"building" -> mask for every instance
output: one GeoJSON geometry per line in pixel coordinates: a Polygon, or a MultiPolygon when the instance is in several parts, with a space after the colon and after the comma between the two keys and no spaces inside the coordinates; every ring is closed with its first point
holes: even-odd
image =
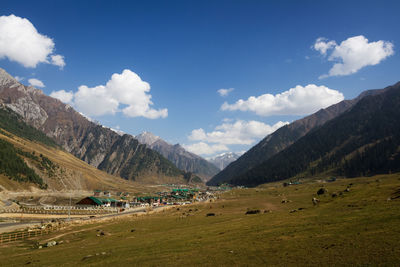
{"type": "Polygon", "coordinates": [[[96,197],[90,196],[92,197],[87,197],[83,199],[76,203],[77,205],[94,206],[113,207],[115,207],[120,206],[119,201],[116,200],[112,198],[104,198],[96,197]]]}

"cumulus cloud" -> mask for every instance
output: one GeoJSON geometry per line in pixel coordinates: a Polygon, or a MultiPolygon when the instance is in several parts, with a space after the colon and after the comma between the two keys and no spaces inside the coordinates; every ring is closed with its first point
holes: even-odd
{"type": "Polygon", "coordinates": [[[327,51],[330,50],[331,52],[328,58],[329,61],[336,62],[327,74],[321,75],[320,78],[325,78],[331,76],[340,76],[349,75],[355,73],[364,67],[376,65],[386,58],[394,54],[393,43],[381,40],[374,42],[369,42],[369,40],[361,35],[355,36],[341,42],[338,46],[335,41],[328,41],[323,38],[318,38],[314,45],[314,49],[320,52],[324,56],[328,55],[327,51]]]}
{"type": "Polygon", "coordinates": [[[313,47],[314,47],[315,50],[319,51],[322,55],[326,55],[326,52],[330,49],[336,46],[337,46],[336,42],[332,40],[333,41],[327,41],[327,39],[325,38],[321,37],[317,39],[313,47]]]}
{"type": "Polygon", "coordinates": [[[220,89],[216,91],[218,92],[220,96],[224,97],[228,95],[228,94],[234,90],[234,88],[231,88],[227,89],[220,89]]]}
{"type": "Polygon", "coordinates": [[[234,122],[225,122],[215,127],[213,131],[207,132],[201,128],[193,130],[188,139],[197,143],[189,145],[184,145],[185,149],[197,154],[204,155],[209,155],[229,150],[228,145],[250,145],[278,129],[289,123],[280,121],[273,125],[269,125],[259,121],[251,121],[237,120],[234,122]]]}
{"type": "MultiPolygon", "coordinates": [[[[143,117],[151,119],[162,118],[166,118],[168,115],[168,111],[166,108],[157,110],[152,108],[153,103],[151,100],[152,96],[150,94],[150,84],[144,81],[135,73],[130,70],[126,69],[120,74],[116,73],[112,75],[110,80],[104,85],[100,85],[93,87],[89,87],[85,85],[81,85],[71,99],[72,104],[81,112],[88,116],[99,116],[107,114],[114,114],[118,112],[121,112],[129,117],[143,117]]],[[[59,91],[51,93],[55,95],[64,97],[66,92],[59,91]]]]}
{"type": "Polygon", "coordinates": [[[221,107],[222,110],[226,110],[233,111],[237,110],[244,111],[250,111],[262,116],[281,115],[301,115],[310,114],[315,112],[322,108],[325,108],[333,104],[335,104],[343,100],[344,98],[343,94],[336,90],[330,89],[325,86],[319,86],[312,84],[310,84],[304,87],[299,85],[295,87],[276,95],[268,94],[264,94],[257,97],[253,96],[250,97],[246,100],[241,99],[233,104],[224,103],[221,107]]]}
{"type": "Polygon", "coordinates": [[[237,120],[236,122],[228,123],[224,123],[216,127],[213,131],[209,132],[205,132],[202,128],[193,130],[188,138],[193,141],[201,141],[211,143],[215,143],[227,145],[248,145],[253,143],[257,140],[264,137],[269,134],[289,123],[280,121],[273,125],[269,125],[259,121],[251,121],[237,120]]]}
{"type": "Polygon", "coordinates": [[[210,145],[204,142],[200,142],[190,145],[184,145],[183,147],[187,150],[193,153],[200,155],[209,155],[214,154],[220,152],[227,151],[229,150],[227,146],[225,145],[220,144],[216,144],[210,145]]]}
{"type": "Polygon", "coordinates": [[[32,86],[37,87],[41,87],[41,88],[45,87],[44,83],[42,81],[35,78],[32,78],[28,80],[29,84],[32,86]]]}
{"type": "Polygon", "coordinates": [[[81,85],[78,89],[74,96],[74,105],[77,109],[83,113],[88,116],[99,116],[109,114],[114,114],[118,111],[119,101],[112,97],[109,91],[106,87],[102,85],[90,88],[85,85],[81,85]]]}
{"type": "Polygon", "coordinates": [[[26,67],[35,68],[40,63],[52,64],[60,67],[61,68],[65,66],[65,64],[63,56],[53,54],[55,45],[52,39],[44,35],[40,34],[34,26],[28,19],[19,17],[12,14],[8,16],[0,16],[0,59],[7,58],[11,61],[14,61],[19,63],[26,67]]]}
{"type": "Polygon", "coordinates": [[[70,104],[71,104],[73,99],[74,95],[72,91],[66,92],[65,90],[62,90],[58,91],[53,91],[50,95],[51,97],[56,98],[63,102],[63,103],[70,104]]]}
{"type": "Polygon", "coordinates": [[[58,66],[62,69],[66,64],[64,60],[64,56],[60,55],[51,55],[51,63],[54,65],[58,66]]]}

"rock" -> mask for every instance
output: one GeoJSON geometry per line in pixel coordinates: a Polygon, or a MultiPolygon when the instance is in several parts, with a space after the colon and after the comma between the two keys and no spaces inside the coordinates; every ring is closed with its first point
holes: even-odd
{"type": "Polygon", "coordinates": [[[260,210],[256,209],[258,210],[249,210],[245,213],[246,215],[251,214],[259,214],[260,212],[260,210]]]}
{"type": "Polygon", "coordinates": [[[57,245],[57,242],[55,241],[51,241],[47,243],[46,246],[47,247],[51,247],[57,245]]]}
{"type": "Polygon", "coordinates": [[[298,212],[297,211],[297,210],[291,210],[290,213],[298,212]]]}
{"type": "Polygon", "coordinates": [[[206,216],[207,217],[211,216],[215,216],[215,213],[207,213],[206,216]]]}
{"type": "Polygon", "coordinates": [[[320,188],[317,192],[317,195],[322,195],[328,192],[328,190],[324,188],[320,188]]]}
{"type": "Polygon", "coordinates": [[[350,192],[350,188],[347,188],[343,191],[346,192],[350,192]]]}
{"type": "Polygon", "coordinates": [[[86,256],[81,259],[84,260],[85,260],[89,258],[93,257],[93,255],[86,255],[86,256]]]}
{"type": "Polygon", "coordinates": [[[101,255],[106,255],[106,252],[101,252],[101,255]]]}
{"type": "Polygon", "coordinates": [[[331,196],[333,197],[331,198],[334,198],[338,196],[337,193],[333,193],[331,196]]]}
{"type": "Polygon", "coordinates": [[[38,249],[42,249],[43,248],[40,244],[40,246],[38,246],[38,249]]]}
{"type": "Polygon", "coordinates": [[[135,232],[135,229],[131,229],[131,232],[135,232]]]}

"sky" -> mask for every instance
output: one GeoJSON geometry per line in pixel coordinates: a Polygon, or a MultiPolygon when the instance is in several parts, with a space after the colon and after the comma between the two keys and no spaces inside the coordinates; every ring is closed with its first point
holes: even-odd
{"type": "Polygon", "coordinates": [[[147,131],[159,136],[172,144],[179,143],[189,150],[208,158],[224,152],[242,152],[248,150],[266,136],[284,125],[342,100],[354,98],[364,90],[383,88],[400,81],[400,32],[398,28],[399,1],[258,1],[254,0],[206,1],[36,1],[1,0],[0,5],[0,66],[24,84],[34,86],[72,106],[78,111],[108,127],[134,135],[147,131]]]}

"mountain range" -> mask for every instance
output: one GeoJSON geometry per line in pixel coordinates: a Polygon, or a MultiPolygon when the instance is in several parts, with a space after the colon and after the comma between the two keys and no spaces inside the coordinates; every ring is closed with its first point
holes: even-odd
{"type": "Polygon", "coordinates": [[[219,172],[219,169],[211,163],[199,156],[190,152],[186,151],[182,146],[178,144],[172,145],[168,143],[159,137],[149,132],[143,132],[135,137],[141,144],[145,144],[150,148],[158,152],[170,161],[175,164],[176,167],[186,172],[192,173],[200,177],[203,181],[207,181],[213,176],[219,172]]]}
{"type": "Polygon", "coordinates": [[[338,175],[349,177],[360,175],[369,175],[400,170],[399,144],[400,122],[400,82],[384,89],[366,91],[355,99],[343,101],[281,128],[265,138],[258,144],[210,180],[207,184],[214,185],[221,183],[228,183],[253,186],[263,183],[297,177],[320,175],[338,175]]]}
{"type": "Polygon", "coordinates": [[[240,156],[239,154],[231,152],[226,152],[228,153],[223,153],[207,160],[219,168],[219,170],[223,170],[225,168],[231,163],[237,160],[240,156]]]}
{"type": "Polygon", "coordinates": [[[46,95],[42,91],[30,86],[25,86],[17,81],[4,70],[0,68],[0,103],[22,117],[25,122],[44,133],[64,149],[80,159],[99,169],[126,179],[147,182],[155,182],[159,183],[165,180],[171,181],[175,176],[177,182],[182,180],[184,173],[168,160],[157,152],[141,144],[132,136],[127,134],[121,135],[110,129],[95,123],[76,111],[70,106],[56,99],[46,95]]]}

